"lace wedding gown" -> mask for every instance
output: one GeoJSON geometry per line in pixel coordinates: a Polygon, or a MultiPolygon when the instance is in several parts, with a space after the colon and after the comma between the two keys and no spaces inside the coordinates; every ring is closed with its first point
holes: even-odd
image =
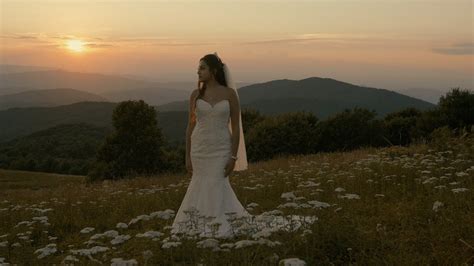
{"type": "Polygon", "coordinates": [[[230,104],[228,100],[222,100],[213,105],[200,98],[196,102],[196,125],[191,135],[191,142],[190,157],[193,170],[191,180],[178,211],[174,219],[171,234],[197,232],[202,237],[210,237],[225,238],[233,236],[228,217],[249,217],[250,215],[237,198],[231,186],[228,176],[224,176],[226,164],[231,157],[231,133],[229,129],[230,109],[230,104]],[[211,224],[219,222],[218,230],[211,224]]]}

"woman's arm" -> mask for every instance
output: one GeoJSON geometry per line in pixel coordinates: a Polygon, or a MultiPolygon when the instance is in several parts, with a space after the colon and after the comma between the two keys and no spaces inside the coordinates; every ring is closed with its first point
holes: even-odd
{"type": "Polygon", "coordinates": [[[194,114],[194,108],[195,98],[198,94],[198,90],[196,88],[191,94],[189,101],[189,105],[188,122],[186,132],[186,160],[190,159],[191,136],[192,132],[193,131],[196,124],[196,118],[194,114]]]}
{"type": "Polygon", "coordinates": [[[234,89],[230,88],[230,98],[229,96],[230,108],[231,123],[232,133],[232,156],[237,156],[238,149],[240,140],[240,129],[239,120],[240,104],[238,96],[237,97],[236,92],[234,89]]]}

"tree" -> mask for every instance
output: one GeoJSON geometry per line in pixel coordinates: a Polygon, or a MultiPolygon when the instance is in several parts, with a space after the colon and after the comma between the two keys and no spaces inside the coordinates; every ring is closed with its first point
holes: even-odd
{"type": "Polygon", "coordinates": [[[400,111],[391,113],[387,115],[384,119],[384,125],[387,132],[387,136],[389,140],[392,144],[399,145],[408,145],[412,143],[413,139],[420,137],[421,133],[417,129],[417,121],[421,118],[422,112],[415,108],[410,107],[400,111]]]}
{"type": "Polygon", "coordinates": [[[445,113],[440,110],[440,108],[436,108],[432,110],[427,110],[423,112],[420,117],[418,117],[416,124],[417,131],[418,131],[421,137],[425,139],[425,141],[430,141],[431,139],[430,135],[435,129],[440,128],[448,124],[448,120],[445,113]]]}
{"type": "Polygon", "coordinates": [[[241,110],[243,129],[243,133],[246,135],[249,131],[252,128],[258,123],[262,121],[267,117],[263,115],[256,109],[252,108],[245,108],[241,110]]]}
{"type": "Polygon", "coordinates": [[[334,151],[346,151],[356,149],[365,146],[381,146],[385,142],[383,139],[383,126],[382,121],[376,119],[376,111],[364,108],[357,107],[350,109],[346,108],[343,112],[338,113],[321,122],[318,128],[319,141],[318,148],[319,151],[333,152],[334,151]]]}
{"type": "Polygon", "coordinates": [[[112,115],[114,132],[106,137],[105,141],[100,147],[97,153],[95,167],[90,171],[89,176],[92,179],[116,179],[138,175],[151,175],[162,171],[164,167],[163,165],[164,157],[163,153],[164,139],[156,119],[156,112],[154,107],[148,105],[142,100],[137,101],[131,100],[119,103],[114,110],[112,115]]]}
{"type": "Polygon", "coordinates": [[[474,94],[467,90],[462,90],[458,87],[459,88],[454,88],[444,96],[441,96],[438,104],[440,109],[447,117],[449,126],[453,129],[457,128],[459,129],[465,127],[469,130],[474,123],[474,94]]]}
{"type": "Polygon", "coordinates": [[[248,157],[251,161],[270,159],[276,155],[293,154],[304,154],[313,153],[318,139],[315,133],[318,120],[312,113],[301,111],[286,113],[273,117],[269,117],[257,123],[253,128],[249,130],[248,137],[246,136],[248,157]]]}

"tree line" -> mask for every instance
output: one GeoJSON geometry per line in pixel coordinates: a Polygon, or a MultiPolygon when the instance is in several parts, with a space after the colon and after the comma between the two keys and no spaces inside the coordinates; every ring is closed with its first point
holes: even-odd
{"type": "MultiPolygon", "coordinates": [[[[414,142],[429,142],[438,128],[448,128],[457,131],[461,129],[471,132],[474,118],[474,96],[470,91],[454,88],[440,99],[435,109],[425,111],[409,108],[388,114],[383,119],[376,119],[376,112],[363,108],[347,109],[324,120],[319,120],[313,113],[301,111],[272,116],[265,116],[253,109],[246,109],[242,111],[243,128],[247,151],[247,159],[251,162],[270,159],[275,156],[294,154],[307,154],[320,152],[347,151],[369,146],[374,147],[397,145],[408,145],[414,142]]],[[[116,108],[113,117],[116,132],[109,136],[99,150],[96,165],[89,173],[89,179],[115,179],[139,175],[151,175],[166,171],[177,172],[184,171],[185,145],[179,145],[173,150],[163,149],[164,140],[156,121],[154,109],[142,101],[126,101],[116,108]]]]}
{"type": "MultiPolygon", "coordinates": [[[[465,132],[472,132],[474,116],[474,94],[468,90],[454,88],[441,97],[436,108],[424,111],[412,107],[388,114],[384,118],[376,119],[376,111],[358,107],[345,110],[322,120],[310,112],[300,111],[271,116],[262,115],[259,111],[250,108],[242,110],[242,121],[248,161],[253,162],[270,159],[276,156],[295,154],[309,154],[321,152],[348,151],[364,147],[380,147],[396,145],[406,146],[415,143],[428,143],[443,132],[449,132],[455,135],[465,132]]],[[[108,179],[130,178],[139,175],[150,176],[165,173],[185,173],[185,143],[170,142],[165,139],[160,128],[155,109],[141,100],[132,100],[119,103],[115,108],[112,115],[113,131],[85,124],[71,125],[61,125],[46,131],[40,145],[23,140],[13,148],[0,148],[0,168],[87,175],[89,181],[108,179]]]]}

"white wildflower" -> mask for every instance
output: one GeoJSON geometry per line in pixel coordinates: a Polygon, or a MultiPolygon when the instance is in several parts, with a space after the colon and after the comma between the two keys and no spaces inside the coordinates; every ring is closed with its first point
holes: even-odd
{"type": "Polygon", "coordinates": [[[121,222],[116,224],[116,228],[120,228],[124,229],[128,228],[128,225],[125,223],[121,222]]]}
{"type": "Polygon", "coordinates": [[[455,189],[451,189],[454,193],[465,192],[463,191],[467,191],[470,189],[464,188],[453,188],[455,189]]]}
{"type": "Polygon", "coordinates": [[[296,198],[296,195],[295,197],[294,192],[285,192],[287,193],[282,193],[281,196],[281,198],[285,198],[288,201],[296,198]]]}
{"type": "Polygon", "coordinates": [[[113,258],[112,257],[110,266],[127,266],[138,265],[138,263],[135,259],[125,260],[121,259],[123,258],[113,258]]]}
{"type": "Polygon", "coordinates": [[[283,259],[279,261],[278,265],[285,266],[305,266],[306,264],[306,262],[298,258],[286,258],[288,259],[283,259]]]}
{"type": "Polygon", "coordinates": [[[437,212],[440,207],[444,206],[444,205],[443,203],[439,201],[435,201],[433,205],[433,211],[437,212]]]}
{"type": "Polygon", "coordinates": [[[316,200],[311,200],[313,201],[308,201],[309,204],[313,205],[313,208],[325,208],[330,207],[330,204],[329,204],[325,202],[321,202],[316,200]]]}
{"type": "Polygon", "coordinates": [[[121,244],[121,243],[125,242],[125,241],[130,239],[132,237],[129,235],[119,235],[117,236],[109,242],[113,245],[121,244]]]}
{"type": "Polygon", "coordinates": [[[349,193],[342,196],[340,195],[338,195],[338,198],[342,198],[353,199],[360,199],[360,196],[356,194],[353,194],[349,193]]]}
{"type": "Polygon", "coordinates": [[[95,228],[91,227],[88,227],[84,228],[79,232],[84,234],[89,233],[95,230],[95,228]]]}
{"type": "Polygon", "coordinates": [[[39,253],[41,254],[37,257],[40,259],[49,255],[52,254],[56,253],[57,250],[56,245],[55,243],[50,243],[52,244],[49,244],[43,248],[38,249],[33,253],[39,253]]]}

